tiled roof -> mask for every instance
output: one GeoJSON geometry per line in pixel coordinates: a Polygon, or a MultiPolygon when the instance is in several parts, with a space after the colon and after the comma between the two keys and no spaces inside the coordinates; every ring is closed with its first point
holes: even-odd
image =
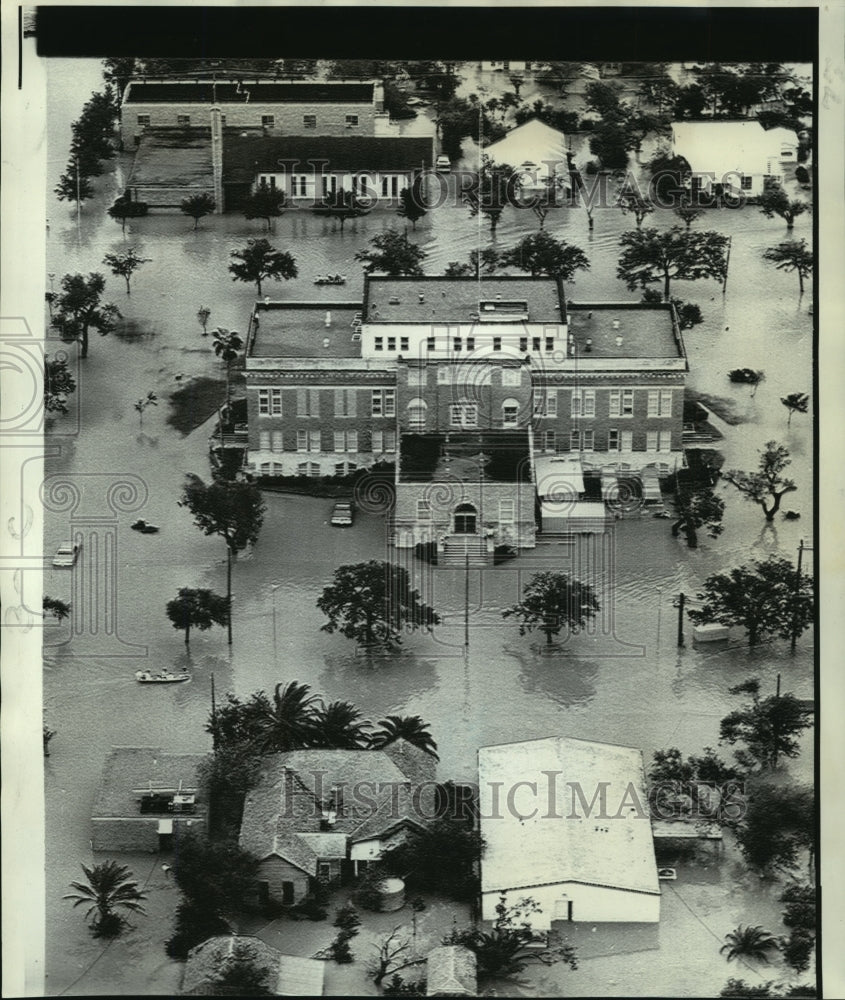
{"type": "Polygon", "coordinates": [[[464,946],[439,946],[429,952],[426,962],[426,992],[428,996],[477,996],[476,955],[464,946]]]}
{"type": "Polygon", "coordinates": [[[430,168],[433,164],[433,145],[431,137],[409,136],[376,137],[355,135],[341,136],[289,136],[241,135],[237,129],[224,130],[223,153],[223,183],[247,183],[253,181],[257,173],[280,172],[280,161],[298,165],[295,169],[302,173],[350,171],[408,171],[413,169],[430,168]]]}
{"type": "Polygon", "coordinates": [[[143,134],[133,162],[127,186],[132,187],[160,186],[185,188],[185,197],[191,194],[190,188],[206,190],[213,185],[213,171],[210,129],[169,129],[147,128],[143,134]]]}
{"type": "Polygon", "coordinates": [[[258,965],[269,969],[268,984],[274,993],[278,979],[280,954],[277,950],[269,946],[259,939],[251,936],[220,936],[207,939],[189,951],[185,966],[181,992],[185,994],[202,995],[212,995],[213,981],[218,971],[232,954],[238,945],[245,945],[254,956],[258,965]]]}
{"type": "Polygon", "coordinates": [[[244,81],[240,89],[236,83],[213,83],[209,81],[156,82],[144,82],[132,81],[126,94],[125,103],[216,103],[220,104],[271,103],[370,103],[373,99],[374,84],[370,82],[350,83],[346,82],[316,81],[298,82],[244,81]]]}
{"type": "MultiPolygon", "coordinates": [[[[177,791],[181,785],[183,792],[194,791],[198,787],[197,768],[205,758],[206,754],[170,754],[153,747],[114,747],[106,759],[92,814],[95,817],[124,817],[140,815],[138,801],[143,790],[177,791]]],[[[198,801],[197,808],[204,809],[198,801]]]]}

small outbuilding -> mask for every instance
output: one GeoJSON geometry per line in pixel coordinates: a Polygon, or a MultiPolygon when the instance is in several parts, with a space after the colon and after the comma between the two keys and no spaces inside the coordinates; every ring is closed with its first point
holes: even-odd
{"type": "Polygon", "coordinates": [[[185,967],[181,993],[185,995],[216,995],[216,980],[231,962],[245,959],[251,961],[257,968],[265,970],[266,996],[323,996],[325,963],[319,960],[282,954],[255,936],[214,936],[189,951],[185,967]]]}
{"type": "Polygon", "coordinates": [[[566,135],[537,119],[532,119],[508,132],[503,138],[484,148],[485,155],[496,164],[507,164],[515,169],[520,179],[520,194],[527,198],[534,194],[555,190],[567,196],[571,193],[570,163],[566,135]]]}
{"type": "Polygon", "coordinates": [[[426,995],[436,997],[452,997],[477,996],[477,964],[475,954],[464,946],[440,946],[430,952],[426,961],[426,995]]]}

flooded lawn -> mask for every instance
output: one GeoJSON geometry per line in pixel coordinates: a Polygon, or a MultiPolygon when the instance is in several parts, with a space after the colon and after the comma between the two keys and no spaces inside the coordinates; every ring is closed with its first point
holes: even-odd
{"type": "MultiPolygon", "coordinates": [[[[388,713],[422,715],[440,746],[440,777],[474,781],[479,745],[560,734],[639,746],[648,762],[654,749],[676,745],[689,755],[717,742],[719,720],[737,705],[726,689],[754,674],[769,692],[781,672],[785,689],[805,698],[813,696],[812,634],[800,638],[794,658],[782,642],[749,652],[737,638],[728,648],[697,648],[676,646],[676,594],[694,593],[709,573],[775,552],[794,558],[800,537],[812,538],[811,415],[796,417],[788,431],[781,394],[811,390],[811,319],[793,276],[771,270],[760,257],[764,248],[785,238],[784,226],[751,208],[710,213],[696,223],[733,236],[727,295],[714,282],[679,283],[673,292],[700,304],[706,322],[686,334],[692,390],[731,400],[743,422],[721,426],[726,467],[752,468],[763,443],[774,438],[790,447],[798,490],[787,501],[802,519],[765,528],[761,512],[725,484],[725,533],[692,553],[670,535],[669,522],[637,517],[615,523],[602,573],[602,627],[547,652],[540,637],[524,637],[500,616],[534,572],[551,567],[565,569],[592,557],[580,547],[542,547],[496,569],[469,572],[470,649],[464,654],[465,574],[412,563],[419,586],[444,618],[432,634],[408,639],[400,656],[366,660],[347,639],[323,633],[315,600],[339,564],[389,556],[384,515],[363,513],[349,532],[328,526],[332,500],[268,494],[266,522],[258,544],[234,569],[234,646],[228,651],[223,629],[192,636],[190,653],[164,615],[164,604],[183,586],[226,588],[223,541],[203,536],[177,501],[186,471],[208,476],[207,440],[214,417],[184,435],[168,424],[169,397],[191,379],[222,380],[224,372],[195,316],[201,304],[212,309],[209,325],[244,330],[255,290],[230,280],[227,251],[261,232],[262,225],[233,216],[206,217],[196,233],[187,217],[159,215],[127,222],[127,236],[104,214],[130,164],[125,156],[97,183],[98,197],[85,205],[79,235],[73,209],[50,200],[47,272],[102,270],[103,254],[130,245],[152,260],[136,273],[129,297],[120,279],[108,278],[107,290],[130,324],[122,334],[93,338],[72,402],[79,412],[54,420],[45,471],[78,474],[96,470],[140,476],[149,492],[142,510],[117,518],[117,631],[126,655],[114,658],[75,657],[64,626],[51,627],[45,637],[45,716],[56,733],[46,765],[48,993],[173,992],[180,968],[163,954],[175,894],[153,855],[129,859],[137,878],[153,890],[151,911],[86,974],[101,948],[61,896],[90,854],[88,820],[102,763],[111,745],[162,745],[177,751],[211,748],[205,727],[213,674],[218,695],[230,689],[242,695],[296,678],[330,699],[352,700],[374,723],[388,713]],[[135,684],[134,671],[145,667],[190,667],[192,682],[162,689],[135,684]],[[764,368],[767,377],[754,396],[725,377],[732,367],[764,368]],[[159,535],[139,535],[128,527],[139,516],[161,526],[159,535]],[[140,421],[133,403],[151,390],[160,397],[140,421]]],[[[534,994],[714,995],[731,973],[757,982],[750,969],[735,973],[716,953],[722,936],[742,920],[780,930],[770,892],[750,883],[730,845],[707,872],[683,873],[665,892],[656,950],[637,951],[620,932],[612,955],[585,959],[578,973],[544,969],[530,978],[534,994]]],[[[364,281],[351,256],[378,231],[403,224],[390,210],[377,211],[337,232],[334,223],[292,210],[275,223],[271,239],[298,259],[299,279],[266,288],[273,297],[331,302],[338,293],[311,284],[316,274],[340,270],[350,277],[342,298],[361,296],[364,281]]],[[[545,229],[586,249],[592,267],[567,289],[573,300],[636,299],[615,276],[618,239],[631,220],[611,208],[599,213],[591,234],[583,209],[555,209],[545,229]]],[[[461,206],[433,210],[408,237],[427,249],[430,273],[466,256],[478,243],[478,225],[461,206]]],[[[52,117],[69,121],[99,82],[99,67],[75,82],[77,98],[52,101],[52,117]]],[[[537,227],[533,214],[508,210],[496,239],[503,248],[537,227]]],[[[51,189],[64,165],[68,129],[51,129],[51,189]]],[[[349,974],[331,970],[331,993],[359,992],[366,984],[356,963],[349,974]]],[[[44,551],[51,552],[68,533],[66,515],[54,515],[46,524],[44,551]]],[[[51,596],[69,599],[69,572],[47,569],[44,587],[51,596]]],[[[812,777],[812,737],[790,769],[805,781],[812,777]]],[[[51,72],[52,98],[66,86],[71,68],[59,61],[51,72]]],[[[659,228],[675,222],[666,211],[651,217],[659,228]]],[[[801,217],[795,235],[810,236],[810,221],[801,217]]],[[[299,954],[323,946],[318,934],[299,954]]]]}

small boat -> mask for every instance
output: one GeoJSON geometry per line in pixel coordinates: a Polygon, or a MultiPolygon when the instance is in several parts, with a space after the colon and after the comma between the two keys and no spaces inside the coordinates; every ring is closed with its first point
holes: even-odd
{"type": "Polygon", "coordinates": [[[347,279],[345,275],[336,274],[332,275],[319,275],[315,278],[313,283],[316,285],[344,285],[347,279]]]}
{"type": "Polygon", "coordinates": [[[135,530],[145,534],[158,533],[159,527],[148,522],[143,519],[138,519],[129,526],[134,530],[135,530]]]}
{"type": "Polygon", "coordinates": [[[172,673],[164,670],[157,673],[150,671],[136,671],[135,678],[137,682],[145,684],[155,684],[178,683],[184,682],[190,680],[190,674],[184,672],[180,673],[172,673]]]}

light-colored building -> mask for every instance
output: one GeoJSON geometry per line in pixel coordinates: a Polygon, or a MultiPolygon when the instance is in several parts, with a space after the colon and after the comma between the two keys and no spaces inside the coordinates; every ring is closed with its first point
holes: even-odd
{"type": "Polygon", "coordinates": [[[655,923],[660,919],[660,894],[641,750],[633,748],[565,737],[555,737],[481,748],[478,753],[481,833],[487,845],[481,861],[481,920],[494,921],[502,892],[512,900],[531,896],[541,909],[529,918],[533,931],[545,932],[557,921],[655,923]]]}
{"type": "Polygon", "coordinates": [[[113,852],[170,851],[177,846],[179,836],[188,831],[199,833],[205,831],[209,806],[204,801],[197,770],[206,754],[168,754],[157,747],[114,747],[107,757],[92,812],[92,850],[113,852]]]}
{"type": "Polygon", "coordinates": [[[553,191],[559,196],[569,196],[572,191],[572,182],[570,174],[570,159],[566,136],[561,132],[535,118],[511,130],[502,138],[486,147],[483,152],[493,162],[501,165],[506,164],[514,168],[520,181],[519,194],[524,198],[553,191]]]}
{"type": "Polygon", "coordinates": [[[246,796],[239,840],[241,847],[260,858],[257,890],[259,902],[299,903],[320,883],[329,885],[358,874],[361,869],[404,839],[409,829],[423,829],[434,815],[436,760],[431,756],[401,739],[380,750],[302,750],[272,755],[263,761],[257,783],[246,796]]]}
{"type": "Polygon", "coordinates": [[[797,162],[798,140],[796,133],[784,128],[764,129],[757,120],[728,121],[724,120],[673,122],[671,126],[673,153],[687,160],[691,173],[690,183],[693,190],[711,193],[714,185],[722,185],[726,192],[743,197],[757,197],[763,192],[766,181],[782,181],[784,165],[793,165],[797,162]]]}
{"type": "Polygon", "coordinates": [[[185,965],[181,993],[185,995],[220,995],[215,982],[237,954],[248,959],[258,968],[267,969],[267,995],[313,997],[322,996],[324,992],[325,962],[309,958],[282,954],[257,937],[245,935],[211,937],[189,951],[185,965]]]}

